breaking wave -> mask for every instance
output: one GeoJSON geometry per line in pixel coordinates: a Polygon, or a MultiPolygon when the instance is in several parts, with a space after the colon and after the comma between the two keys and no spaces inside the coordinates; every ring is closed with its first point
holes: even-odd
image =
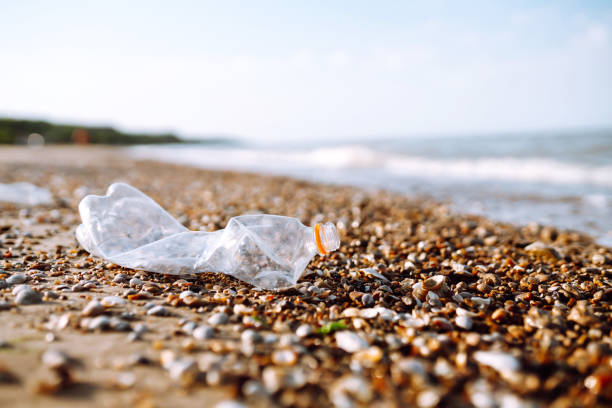
{"type": "Polygon", "coordinates": [[[185,147],[162,147],[140,146],[131,148],[131,152],[134,157],[167,161],[214,169],[258,171],[292,175],[298,172],[309,172],[334,171],[349,172],[353,170],[367,171],[399,177],[411,177],[435,179],[450,179],[470,181],[496,181],[559,184],[587,184],[595,186],[612,187],[612,165],[604,165],[594,166],[586,164],[564,162],[548,158],[486,157],[470,159],[458,158],[440,159],[379,151],[367,146],[357,145],[344,145],[299,151],[295,150],[273,150],[238,148],[224,148],[195,146],[185,147]]]}

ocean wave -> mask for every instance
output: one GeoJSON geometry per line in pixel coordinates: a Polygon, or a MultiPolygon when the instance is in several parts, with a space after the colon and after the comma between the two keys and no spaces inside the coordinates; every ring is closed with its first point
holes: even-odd
{"type": "Polygon", "coordinates": [[[188,164],[201,167],[221,169],[259,171],[291,174],[297,171],[368,171],[400,177],[413,177],[435,179],[474,181],[482,180],[555,184],[587,184],[597,186],[612,187],[612,165],[592,166],[583,164],[564,162],[546,158],[528,158],[506,157],[468,159],[464,158],[438,159],[379,151],[370,147],[361,145],[344,145],[306,150],[269,150],[238,148],[184,147],[180,148],[140,146],[131,149],[133,156],[188,164]]]}

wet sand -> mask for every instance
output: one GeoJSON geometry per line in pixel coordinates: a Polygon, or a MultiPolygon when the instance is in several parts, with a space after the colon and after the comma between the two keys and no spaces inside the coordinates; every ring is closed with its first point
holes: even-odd
{"type": "Polygon", "coordinates": [[[612,350],[611,346],[612,250],[595,245],[588,236],[535,225],[517,227],[476,217],[450,213],[443,204],[383,192],[314,184],[281,177],[211,171],[129,159],[113,148],[56,147],[40,149],[0,148],[0,182],[28,181],[52,191],[55,203],[31,208],[0,203],[0,406],[133,406],[144,407],[211,406],[225,399],[248,406],[492,406],[514,403],[529,406],[606,406],[612,402],[612,350]],[[342,242],[340,251],[325,257],[316,256],[295,288],[281,292],[261,291],[230,277],[211,273],[175,277],[124,269],[90,256],[79,248],[73,233],[79,222],[77,203],[86,193],[102,194],[113,181],[125,181],[144,191],[191,230],[222,229],[231,216],[258,212],[295,216],[307,225],[330,220],[338,225],[342,242]]]}

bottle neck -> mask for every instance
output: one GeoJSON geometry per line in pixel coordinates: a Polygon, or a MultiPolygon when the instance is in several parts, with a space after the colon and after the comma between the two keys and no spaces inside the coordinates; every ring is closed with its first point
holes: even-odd
{"type": "Polygon", "coordinates": [[[340,245],[340,241],[338,232],[334,224],[329,222],[324,224],[316,224],[313,228],[313,237],[315,245],[317,252],[321,255],[326,255],[338,249],[340,245]]]}

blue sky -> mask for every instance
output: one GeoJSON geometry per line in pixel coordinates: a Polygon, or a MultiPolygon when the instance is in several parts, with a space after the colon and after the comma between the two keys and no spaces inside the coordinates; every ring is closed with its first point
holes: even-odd
{"type": "Polygon", "coordinates": [[[128,130],[175,131],[189,135],[224,133],[259,139],[353,138],[438,133],[490,132],[612,125],[612,1],[379,1],[261,1],[255,2],[155,1],[33,1],[13,2],[0,0],[0,115],[47,118],[52,120],[115,125],[128,130]]]}

